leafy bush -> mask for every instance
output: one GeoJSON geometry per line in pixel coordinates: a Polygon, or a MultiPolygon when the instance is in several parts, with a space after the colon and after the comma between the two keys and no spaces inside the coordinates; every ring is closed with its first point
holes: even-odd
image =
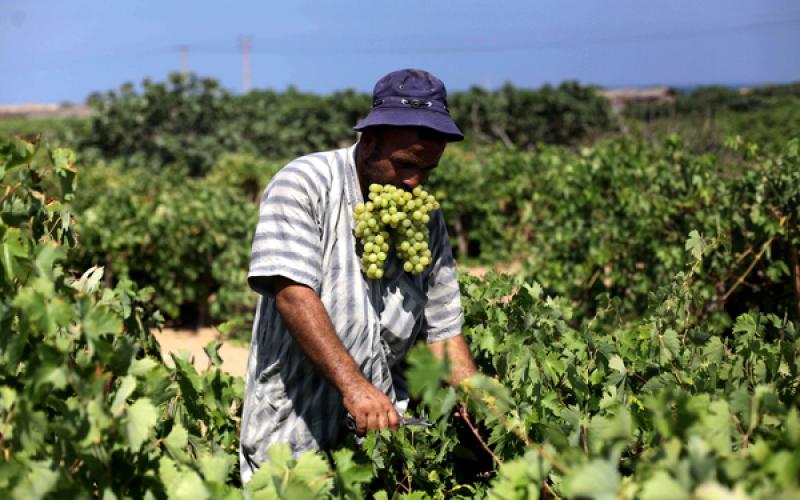
{"type": "Polygon", "coordinates": [[[277,165],[244,155],[224,155],[205,178],[192,178],[181,169],[166,169],[157,174],[147,169],[126,169],[117,165],[98,165],[86,168],[80,180],[80,196],[75,203],[79,218],[77,229],[80,234],[80,244],[72,255],[71,264],[79,269],[95,265],[105,265],[108,283],[121,279],[131,279],[141,286],[151,286],[159,292],[154,297],[155,305],[173,319],[189,325],[204,325],[214,321],[238,319],[240,323],[250,322],[255,305],[255,296],[247,286],[246,279],[252,235],[257,216],[257,196],[277,169],[277,165]]]}
{"type": "Polygon", "coordinates": [[[38,146],[20,140],[0,146],[0,176],[9,188],[0,201],[2,258],[0,317],[0,417],[4,423],[1,440],[0,487],[14,498],[75,497],[161,497],[192,493],[201,498],[226,495],[237,482],[238,415],[243,383],[221,372],[215,345],[208,345],[207,351],[218,367],[200,376],[186,359],[173,357],[175,368],[164,365],[150,329],[161,324],[161,315],[150,306],[151,289],[140,290],[127,280],[112,289],[102,287],[103,268],[90,268],[78,279],[65,271],[64,263],[74,249],[75,235],[72,207],[76,174],[75,157],[68,149],[49,150],[49,160],[32,161],[38,146]]]}
{"type": "Polygon", "coordinates": [[[88,133],[81,143],[81,148],[99,153],[100,158],[121,159],[125,165],[158,169],[169,164],[180,164],[192,176],[204,174],[224,151],[235,151],[241,140],[229,127],[235,117],[234,98],[214,80],[176,74],[172,74],[166,83],[155,83],[149,80],[143,82],[140,94],[132,84],[125,84],[119,90],[90,96],[88,102],[95,110],[88,133]]]}
{"type": "MultiPolygon", "coordinates": [[[[345,146],[355,142],[356,135],[352,128],[370,109],[370,96],[349,90],[322,96],[298,91],[290,87],[286,92],[256,91],[236,97],[220,87],[215,80],[174,74],[164,84],[144,80],[140,93],[129,83],[114,91],[90,96],[89,102],[95,109],[90,128],[81,141],[82,149],[93,158],[122,161],[126,166],[146,167],[157,171],[169,165],[177,165],[186,169],[191,176],[204,176],[224,153],[240,153],[269,158],[287,158],[345,146]]],[[[451,95],[450,102],[455,121],[478,141],[514,143],[524,147],[539,143],[570,144],[582,139],[593,130],[609,128],[611,111],[606,100],[596,94],[592,88],[581,86],[574,82],[566,82],[555,88],[546,86],[539,90],[523,90],[507,85],[497,91],[489,92],[477,89],[451,95]]]]}
{"type": "Polygon", "coordinates": [[[609,102],[597,93],[593,87],[583,86],[573,81],[567,81],[554,88],[548,84],[537,90],[515,88],[510,84],[506,84],[496,91],[487,91],[475,86],[466,92],[454,93],[449,100],[451,112],[455,121],[471,140],[480,143],[502,143],[507,147],[528,148],[540,143],[553,144],[572,144],[597,131],[605,131],[613,128],[609,102]]]}
{"type": "MultiPolygon", "coordinates": [[[[466,332],[484,376],[468,381],[460,398],[467,401],[474,419],[487,425],[487,446],[500,466],[489,496],[508,498],[536,498],[547,490],[568,498],[688,498],[691,493],[700,498],[712,498],[711,492],[748,492],[757,498],[783,493],[788,499],[800,489],[800,420],[798,392],[800,325],[774,315],[751,312],[739,316],[731,327],[720,333],[702,317],[687,314],[705,299],[693,293],[691,284],[714,246],[705,240],[688,242],[694,261],[690,270],[676,275],[672,283],[654,291],[650,311],[640,321],[620,324],[609,333],[598,329],[595,320],[580,330],[570,327],[573,311],[566,300],[544,297],[541,288],[533,283],[492,276],[487,282],[466,282],[466,332]]],[[[426,389],[421,393],[429,406],[439,407],[444,393],[426,389]]]]}
{"type": "Polygon", "coordinates": [[[625,128],[660,139],[669,133],[678,133],[693,151],[712,152],[720,150],[727,137],[738,135],[767,149],[780,150],[789,139],[797,136],[797,126],[800,119],[800,83],[781,85],[769,85],[740,90],[716,86],[701,87],[691,92],[676,92],[675,102],[634,104],[628,106],[623,110],[625,128]]]}
{"type": "Polygon", "coordinates": [[[657,147],[629,140],[614,140],[574,153],[558,148],[541,148],[535,153],[491,149],[449,152],[431,177],[430,190],[445,192],[440,200],[460,257],[479,256],[487,262],[518,259],[525,265],[522,270],[552,293],[568,297],[584,317],[606,306],[600,295],[607,294],[621,300],[620,311],[637,318],[646,310],[649,292],[665,284],[686,265],[684,238],[692,229],[719,243],[696,285],[707,301],[702,307],[709,312],[726,310],[734,317],[754,304],[774,313],[799,316],[800,291],[793,284],[798,272],[790,263],[800,244],[796,221],[800,215],[799,141],[788,142],[778,154],[763,154],[756,145],[733,141],[726,155],[696,155],[688,152],[679,139],[673,136],[657,147]]]}

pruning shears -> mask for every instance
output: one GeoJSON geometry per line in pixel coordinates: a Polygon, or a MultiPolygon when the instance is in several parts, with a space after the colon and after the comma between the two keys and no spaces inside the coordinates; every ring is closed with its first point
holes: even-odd
{"type": "Polygon", "coordinates": [[[428,420],[424,418],[401,418],[400,423],[401,426],[415,426],[432,427],[433,423],[428,420]]]}
{"type": "MultiPolygon", "coordinates": [[[[400,426],[411,426],[432,427],[435,425],[430,421],[426,418],[408,418],[402,417],[400,420],[400,426]]],[[[354,432],[355,426],[355,421],[353,417],[348,412],[347,417],[347,425],[350,430],[354,432]]]]}

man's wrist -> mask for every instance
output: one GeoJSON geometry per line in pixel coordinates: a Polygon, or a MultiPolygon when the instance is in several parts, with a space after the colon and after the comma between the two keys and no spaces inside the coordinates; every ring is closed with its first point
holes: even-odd
{"type": "Polygon", "coordinates": [[[344,400],[350,400],[355,398],[359,395],[374,389],[374,386],[359,372],[349,377],[337,388],[344,400]]]}

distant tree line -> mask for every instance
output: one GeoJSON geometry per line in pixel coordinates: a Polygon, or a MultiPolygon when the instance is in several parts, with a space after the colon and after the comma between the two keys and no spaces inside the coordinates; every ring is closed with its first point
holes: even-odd
{"type": "Polygon", "coordinates": [[[669,116],[705,116],[728,112],[742,113],[769,110],[786,104],[795,105],[800,104],[800,83],[778,85],[768,85],[756,87],[749,89],[738,89],[717,85],[700,87],[691,91],[685,91],[675,90],[675,102],[642,103],[626,106],[624,113],[629,117],[641,119],[657,119],[669,116]]]}
{"type": "MultiPolygon", "coordinates": [[[[165,82],[144,81],[139,91],[131,83],[111,92],[93,94],[87,101],[97,111],[81,134],[79,145],[84,152],[103,159],[120,159],[126,164],[160,169],[169,164],[184,165],[192,175],[204,175],[224,152],[238,152],[269,158],[289,158],[315,151],[336,148],[353,142],[356,136],[352,126],[370,110],[369,94],[346,90],[324,95],[301,92],[292,87],[283,92],[265,90],[236,96],[223,88],[214,79],[174,74],[165,82]]],[[[557,87],[545,86],[537,90],[521,89],[508,84],[495,91],[474,87],[467,91],[450,94],[449,104],[455,120],[471,141],[483,143],[501,142],[509,147],[526,148],[539,143],[566,145],[580,141],[595,130],[606,130],[613,124],[609,103],[591,87],[565,81],[557,87]]]]}

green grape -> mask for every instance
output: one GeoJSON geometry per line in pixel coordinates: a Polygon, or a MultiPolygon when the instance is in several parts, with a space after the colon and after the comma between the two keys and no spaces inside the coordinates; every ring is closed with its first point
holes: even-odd
{"type": "Polygon", "coordinates": [[[431,254],[428,243],[429,233],[427,225],[430,220],[430,212],[439,208],[435,198],[419,186],[409,192],[392,185],[380,185],[374,184],[369,186],[366,203],[360,203],[355,206],[352,216],[355,222],[354,232],[364,248],[360,261],[363,271],[369,279],[381,279],[384,275],[383,266],[387,260],[392,246],[396,249],[397,257],[403,261],[403,271],[419,275],[431,262],[431,254]]]}

